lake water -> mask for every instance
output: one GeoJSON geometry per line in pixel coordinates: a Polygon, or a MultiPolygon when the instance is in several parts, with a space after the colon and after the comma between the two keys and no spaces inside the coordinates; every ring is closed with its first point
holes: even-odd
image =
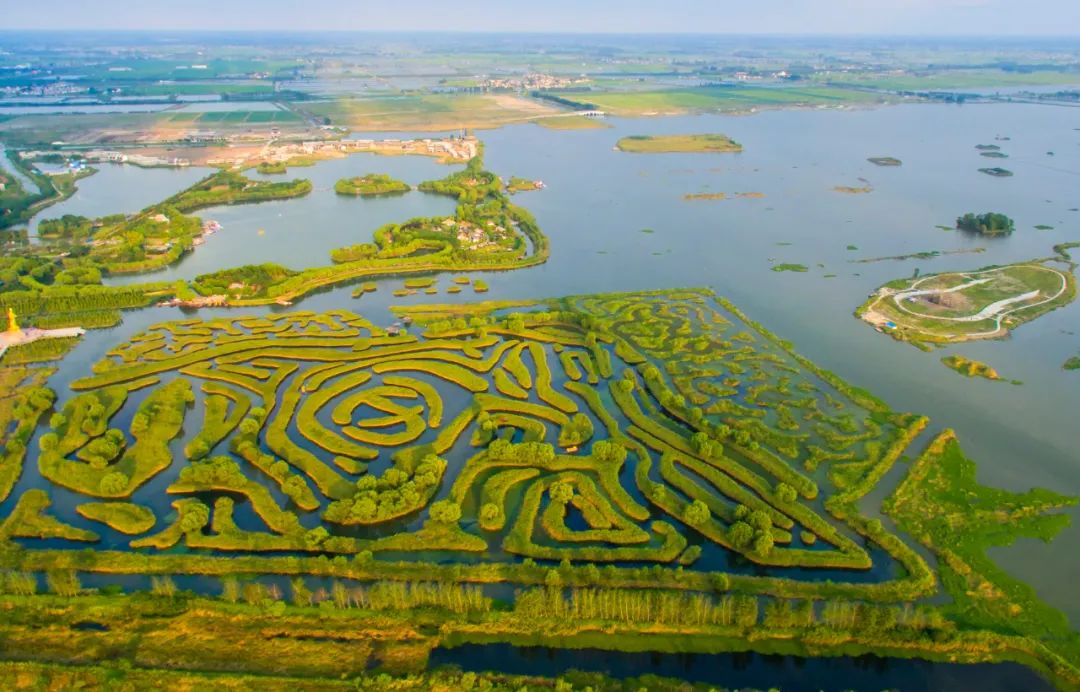
{"type": "Polygon", "coordinates": [[[94,218],[112,214],[137,212],[152,204],[159,202],[190,186],[213,171],[206,168],[141,168],[131,165],[103,163],[92,164],[99,172],[77,182],[77,191],[69,198],[46,209],[31,219],[28,225],[31,234],[35,236],[40,220],[58,218],[66,214],[79,215],[94,218]]]}
{"type": "Polygon", "coordinates": [[[781,689],[787,692],[805,691],[898,689],[907,692],[968,689],[984,692],[1004,692],[1012,690],[1047,691],[1053,689],[1034,673],[1016,663],[975,665],[936,663],[919,660],[889,659],[872,656],[807,659],[793,656],[740,653],[717,655],[608,652],[595,649],[576,650],[491,644],[467,644],[454,648],[441,648],[433,651],[429,660],[431,668],[446,665],[477,672],[496,670],[511,674],[530,675],[542,670],[548,675],[563,675],[570,671],[599,672],[619,679],[647,675],[678,678],[693,682],[717,685],[726,689],[757,688],[781,689]]]}
{"type": "Polygon", "coordinates": [[[0,170],[3,170],[6,174],[11,176],[18,180],[24,191],[32,193],[41,191],[37,184],[16,167],[8,157],[6,148],[0,145],[0,170]]]}
{"type": "MultiPolygon", "coordinates": [[[[213,207],[198,212],[204,218],[217,220],[224,228],[171,268],[149,275],[155,280],[190,279],[201,274],[249,263],[274,262],[293,268],[321,266],[330,264],[330,251],[336,248],[371,241],[373,231],[382,225],[404,221],[412,217],[453,215],[457,202],[449,197],[414,192],[400,196],[365,199],[337,195],[332,188],[337,180],[374,172],[385,173],[415,186],[422,181],[444,177],[456,169],[426,157],[400,157],[366,154],[322,162],[312,167],[294,167],[285,175],[261,175],[249,170],[248,175],[257,179],[276,181],[302,177],[312,180],[314,190],[303,198],[246,205],[213,207]]],[[[115,276],[111,283],[135,283],[147,281],[147,275],[115,276]]],[[[208,173],[203,169],[194,175],[196,179],[208,173]]],[[[179,180],[165,177],[171,185],[179,180]]],[[[179,183],[178,191],[190,183],[179,183]]]]}
{"type": "MultiPolygon", "coordinates": [[[[527,125],[482,132],[488,167],[504,177],[516,175],[545,181],[547,189],[514,198],[534,213],[551,242],[551,260],[542,267],[483,276],[492,288],[486,300],[708,285],[785,339],[811,360],[874,392],[896,409],[929,414],[933,432],[954,427],[984,483],[1021,491],[1035,485],[1080,495],[1080,460],[1074,423],[1080,406],[1080,373],[1063,373],[1061,363],[1080,352],[1080,307],[1074,304],[1020,328],[1008,340],[967,344],[928,354],[883,336],[852,316],[853,311],[879,284],[914,273],[966,269],[1050,256],[1052,244],[1080,239],[1080,109],[996,103],[992,105],[916,105],[867,110],[777,111],[745,117],[705,116],[610,121],[610,130],[555,131],[527,125]],[[612,150],[622,135],[721,131],[745,145],[740,155],[633,155],[612,150]],[[1001,211],[1015,218],[1018,230],[1009,238],[981,239],[941,229],[966,212],[1001,211]],[[965,378],[946,369],[938,360],[951,352],[986,361],[1022,386],[965,378]],[[974,145],[997,143],[1010,157],[999,162],[1017,175],[1000,180],[977,172],[988,164],[974,145]],[[934,250],[974,250],[986,252],[863,264],[851,260],[934,250]],[[763,192],[764,198],[688,202],[682,195],[700,192],[763,192]],[[812,270],[805,274],[771,272],[770,265],[781,262],[806,263],[812,270]],[[865,161],[869,156],[896,156],[904,166],[884,169],[865,161]],[[860,186],[872,185],[870,194],[850,195],[833,192],[834,185],[860,186]]],[[[275,262],[295,268],[327,264],[331,248],[369,241],[371,231],[383,223],[452,212],[454,201],[416,192],[390,199],[364,200],[335,196],[332,182],[346,175],[383,171],[414,184],[452,170],[429,159],[358,155],[266,178],[311,177],[316,189],[304,199],[204,210],[200,216],[219,220],[225,228],[173,267],[149,279],[185,278],[244,263],[275,262]]],[[[207,171],[104,166],[102,172],[81,182],[78,195],[44,213],[97,215],[139,209],[192,183],[207,171]]],[[[1075,522],[1050,546],[1030,539],[992,551],[996,561],[1080,624],[1075,582],[1080,572],[1080,522],[1075,522]]],[[[378,292],[355,301],[348,286],[306,298],[291,309],[320,310],[345,307],[384,325],[389,319],[388,304],[475,301],[471,294],[393,298],[401,279],[384,279],[378,292]]],[[[126,314],[121,327],[92,332],[64,364],[52,384],[60,386],[81,375],[110,348],[152,323],[180,317],[178,309],[150,309],[126,314]]],[[[20,487],[34,485],[37,467],[30,459],[20,487]]],[[[57,513],[71,512],[71,498],[57,498],[57,513]]],[[[904,686],[902,676],[870,686],[904,686]]],[[[117,283],[147,280],[146,276],[114,278],[117,283]]],[[[199,316],[237,314],[209,309],[199,316]]],[[[755,684],[773,684],[766,675],[755,684]]]]}

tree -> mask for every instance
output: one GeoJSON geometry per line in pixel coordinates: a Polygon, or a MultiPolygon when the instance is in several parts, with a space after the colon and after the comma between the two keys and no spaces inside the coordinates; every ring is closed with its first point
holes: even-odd
{"type": "Polygon", "coordinates": [[[479,516],[482,522],[488,524],[494,523],[500,519],[502,512],[498,505],[494,503],[485,503],[481,508],[479,516]]]}
{"type": "Polygon", "coordinates": [[[549,489],[549,495],[552,501],[561,504],[565,504],[573,498],[574,494],[574,488],[570,483],[564,482],[556,482],[551,485],[549,489]]]}
{"type": "Polygon", "coordinates": [[[793,504],[798,499],[798,493],[793,487],[786,483],[780,483],[776,489],[776,495],[779,501],[784,504],[789,505],[793,504]]]}
{"type": "Polygon", "coordinates": [[[59,443],[59,438],[57,434],[53,432],[50,432],[42,435],[39,440],[39,447],[43,452],[47,452],[55,450],[59,443]]]}
{"type": "Polygon", "coordinates": [[[627,452],[626,448],[619,444],[606,440],[602,440],[593,444],[592,448],[591,455],[599,460],[615,464],[622,464],[625,460],[627,456],[627,452]]]}
{"type": "Polygon", "coordinates": [[[210,448],[206,441],[202,437],[197,437],[190,442],[187,450],[190,458],[194,460],[201,459],[209,454],[210,448]]]}
{"type": "Polygon", "coordinates": [[[116,495],[122,492],[128,487],[129,481],[128,476],[118,470],[104,475],[99,483],[99,488],[105,495],[116,495]]]}
{"type": "Polygon", "coordinates": [[[325,542],[330,535],[326,528],[322,526],[318,526],[305,532],[303,538],[306,546],[311,549],[317,548],[325,542]]]}
{"type": "Polygon", "coordinates": [[[771,533],[762,531],[757,534],[753,542],[753,552],[760,556],[765,557],[770,554],[774,544],[774,540],[771,533]]]}
{"type": "Polygon", "coordinates": [[[766,532],[771,531],[772,527],[772,520],[769,514],[762,510],[753,510],[747,518],[747,522],[755,529],[759,531],[766,532]]]}
{"type": "Polygon", "coordinates": [[[290,581],[291,593],[291,600],[294,605],[300,607],[311,606],[313,593],[306,585],[302,577],[295,577],[290,581]]]}
{"type": "Polygon", "coordinates": [[[713,588],[716,592],[721,593],[729,591],[731,587],[731,581],[729,575],[722,573],[714,573],[711,579],[713,588]]]}
{"type": "Polygon", "coordinates": [[[985,235],[996,235],[1011,234],[1015,228],[1014,220],[1003,214],[990,212],[978,215],[969,213],[957,219],[957,228],[985,235]]]}
{"type": "Polygon", "coordinates": [[[684,511],[683,519],[689,525],[695,527],[699,527],[708,522],[711,517],[711,513],[707,505],[702,500],[694,500],[684,511]]]}
{"type": "Polygon", "coordinates": [[[180,526],[181,530],[185,533],[189,533],[198,531],[205,527],[209,521],[209,508],[203,503],[196,501],[191,501],[186,504],[181,511],[180,526]]]}
{"type": "Polygon", "coordinates": [[[429,511],[430,519],[434,522],[442,524],[453,524],[459,521],[461,514],[461,506],[450,500],[442,500],[432,504],[429,511]]]}
{"type": "Polygon", "coordinates": [[[745,549],[750,544],[754,537],[754,530],[750,525],[741,521],[739,521],[732,525],[728,533],[729,540],[734,547],[739,550],[745,549]]]}

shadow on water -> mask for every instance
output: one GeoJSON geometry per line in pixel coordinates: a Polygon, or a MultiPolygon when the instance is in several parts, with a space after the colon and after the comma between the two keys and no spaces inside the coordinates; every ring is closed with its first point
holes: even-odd
{"type": "Polygon", "coordinates": [[[455,666],[467,671],[496,671],[509,674],[560,676],[572,670],[603,673],[619,679],[651,675],[679,678],[691,682],[715,684],[734,689],[745,687],[781,689],[787,691],[803,690],[898,689],[908,692],[967,689],[988,692],[1023,689],[1032,692],[1053,689],[1050,685],[1031,670],[1015,663],[983,664],[940,663],[914,659],[892,659],[869,655],[855,657],[809,658],[748,652],[720,654],[666,653],[645,652],[635,653],[585,649],[574,650],[545,647],[519,647],[507,644],[466,644],[458,647],[434,649],[429,660],[429,667],[455,666]]]}

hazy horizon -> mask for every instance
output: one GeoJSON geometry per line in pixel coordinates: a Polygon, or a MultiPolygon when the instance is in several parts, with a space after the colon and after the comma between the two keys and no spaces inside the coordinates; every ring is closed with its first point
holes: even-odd
{"type": "Polygon", "coordinates": [[[450,8],[437,0],[415,0],[388,12],[385,4],[361,3],[345,4],[335,0],[310,0],[300,7],[286,0],[167,0],[143,4],[129,0],[54,0],[47,14],[32,4],[12,4],[4,10],[4,31],[53,30],[109,31],[238,31],[418,33],[665,34],[795,36],[880,36],[945,38],[986,37],[1080,38],[1080,4],[1072,0],[1034,0],[1021,4],[1006,0],[763,0],[753,6],[727,6],[714,0],[672,0],[662,5],[646,0],[593,0],[587,4],[570,0],[548,0],[538,3],[515,0],[474,0],[465,7],[450,8]],[[1062,27],[1070,27],[1073,33],[1062,33],[1062,27]]]}

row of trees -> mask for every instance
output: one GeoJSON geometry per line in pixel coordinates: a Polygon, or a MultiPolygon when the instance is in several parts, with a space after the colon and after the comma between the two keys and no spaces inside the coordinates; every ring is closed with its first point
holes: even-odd
{"type": "Polygon", "coordinates": [[[523,590],[516,595],[514,603],[514,614],[531,619],[572,618],[576,620],[606,620],[630,624],[713,625],[750,627],[758,622],[758,599],[752,596],[733,594],[716,598],[708,595],[663,591],[633,589],[579,588],[564,589],[554,585],[523,590]]]}
{"type": "Polygon", "coordinates": [[[396,466],[389,467],[381,476],[363,475],[356,483],[356,492],[352,497],[331,502],[323,516],[326,521],[341,524],[363,524],[389,520],[420,508],[428,500],[442,478],[446,468],[446,460],[432,454],[423,457],[412,471],[396,466]]]}

